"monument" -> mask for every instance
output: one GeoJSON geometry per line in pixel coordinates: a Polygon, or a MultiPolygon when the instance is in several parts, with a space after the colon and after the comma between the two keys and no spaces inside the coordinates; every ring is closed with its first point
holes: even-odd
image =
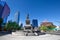
{"type": "Polygon", "coordinates": [[[26,21],[25,20],[26,24],[24,27],[24,31],[26,34],[24,35],[29,35],[27,34],[32,32],[32,27],[30,23],[29,14],[27,14],[26,21]]]}

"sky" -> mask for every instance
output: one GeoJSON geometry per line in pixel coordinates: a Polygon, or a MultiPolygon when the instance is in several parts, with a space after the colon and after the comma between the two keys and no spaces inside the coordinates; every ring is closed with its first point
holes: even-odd
{"type": "Polygon", "coordinates": [[[39,26],[41,23],[42,22],[45,20],[50,21],[48,22],[53,22],[55,26],[56,25],[60,25],[60,23],[55,21],[60,21],[60,0],[5,0],[8,5],[10,8],[10,14],[8,18],[8,20],[13,20],[14,22],[15,18],[14,20],[14,15],[16,12],[17,11],[21,12],[20,13],[20,23],[21,23],[25,24],[26,16],[29,12],[29,16],[31,21],[31,23],[33,19],[37,19],[38,21],[39,26]]]}

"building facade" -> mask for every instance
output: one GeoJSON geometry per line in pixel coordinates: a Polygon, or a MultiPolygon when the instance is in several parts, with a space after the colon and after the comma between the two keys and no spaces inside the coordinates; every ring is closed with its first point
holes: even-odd
{"type": "Polygon", "coordinates": [[[32,22],[32,27],[38,27],[38,20],[37,19],[33,19],[32,22]]]}
{"type": "Polygon", "coordinates": [[[15,14],[15,21],[18,25],[19,24],[20,16],[20,12],[18,10],[15,14]]]}
{"type": "Polygon", "coordinates": [[[3,20],[3,24],[1,25],[0,23],[0,30],[3,30],[3,28],[7,21],[7,19],[10,13],[10,9],[6,2],[2,1],[0,1],[0,18],[4,19],[3,20]]]}
{"type": "Polygon", "coordinates": [[[6,2],[2,1],[0,1],[0,18],[4,19],[3,20],[3,23],[6,23],[7,21],[7,19],[10,13],[10,9],[6,2]]]}
{"type": "Polygon", "coordinates": [[[50,26],[54,24],[51,22],[42,22],[41,25],[42,27],[42,25],[45,26],[50,26]]]}

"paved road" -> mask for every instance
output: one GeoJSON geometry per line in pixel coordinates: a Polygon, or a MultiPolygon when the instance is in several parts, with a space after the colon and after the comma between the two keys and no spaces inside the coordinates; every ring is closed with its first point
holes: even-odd
{"type": "Polygon", "coordinates": [[[51,35],[49,34],[37,36],[25,36],[15,35],[7,34],[9,35],[0,36],[0,40],[60,40],[60,36],[58,35],[51,35]]]}

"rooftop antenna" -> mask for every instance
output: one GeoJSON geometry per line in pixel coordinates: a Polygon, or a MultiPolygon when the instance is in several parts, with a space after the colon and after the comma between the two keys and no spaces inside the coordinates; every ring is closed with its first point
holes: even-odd
{"type": "Polygon", "coordinates": [[[29,19],[29,7],[26,11],[27,15],[27,19],[29,19]]]}

